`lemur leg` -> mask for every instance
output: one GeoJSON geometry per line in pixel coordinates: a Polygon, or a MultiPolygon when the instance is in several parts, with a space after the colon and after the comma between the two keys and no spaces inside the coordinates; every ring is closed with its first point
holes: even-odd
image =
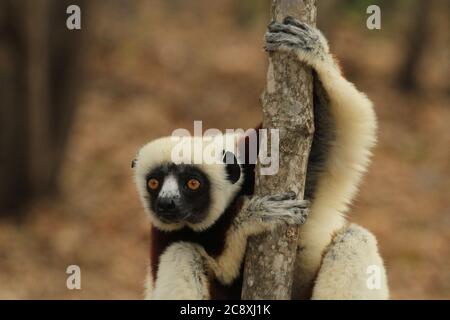
{"type": "Polygon", "coordinates": [[[266,50],[270,52],[277,51],[282,51],[295,54],[299,60],[310,66],[315,70],[327,96],[328,106],[335,128],[335,140],[332,142],[326,162],[318,177],[316,190],[312,203],[310,216],[307,223],[300,227],[300,249],[297,258],[296,278],[294,279],[293,298],[309,298],[322,258],[323,252],[331,241],[333,233],[342,228],[346,222],[344,216],[350,202],[356,193],[359,181],[369,162],[370,150],[376,139],[376,119],[370,100],[342,76],[338,67],[331,56],[327,42],[320,31],[288,16],[282,23],[271,23],[266,34],[266,50]]]}
{"type": "Polygon", "coordinates": [[[208,284],[208,270],[207,263],[201,248],[193,244],[185,242],[177,242],[168,247],[160,257],[156,282],[151,294],[146,298],[151,299],[164,300],[168,299],[177,300],[188,299],[201,300],[210,298],[208,284]]]}
{"type": "Polygon", "coordinates": [[[312,299],[388,299],[389,295],[386,274],[383,262],[378,252],[377,242],[374,236],[367,230],[359,226],[352,224],[337,234],[328,248],[325,254],[318,274],[313,292],[312,299]]]}

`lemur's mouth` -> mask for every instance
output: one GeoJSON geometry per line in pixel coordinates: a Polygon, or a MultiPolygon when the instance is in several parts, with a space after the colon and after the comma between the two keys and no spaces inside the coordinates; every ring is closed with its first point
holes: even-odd
{"type": "Polygon", "coordinates": [[[191,215],[190,213],[177,213],[179,212],[171,214],[163,213],[164,214],[158,213],[158,217],[160,221],[166,224],[173,224],[183,222],[187,220],[191,215]]]}

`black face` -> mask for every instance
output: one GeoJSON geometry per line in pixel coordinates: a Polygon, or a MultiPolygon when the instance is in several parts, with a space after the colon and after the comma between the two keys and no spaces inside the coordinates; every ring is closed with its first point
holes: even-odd
{"type": "Polygon", "coordinates": [[[149,205],[151,209],[163,223],[174,223],[184,221],[191,223],[200,223],[206,216],[211,203],[211,186],[208,177],[196,167],[191,165],[180,165],[168,164],[159,167],[150,172],[147,176],[147,188],[149,205]]]}

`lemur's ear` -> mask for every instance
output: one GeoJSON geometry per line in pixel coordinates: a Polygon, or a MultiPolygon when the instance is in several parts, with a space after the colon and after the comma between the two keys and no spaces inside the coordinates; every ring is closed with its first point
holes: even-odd
{"type": "Polygon", "coordinates": [[[229,181],[233,184],[234,184],[239,180],[241,173],[241,169],[236,157],[232,152],[227,151],[227,152],[223,151],[223,156],[222,160],[224,163],[226,167],[226,171],[228,176],[229,181]]]}
{"type": "Polygon", "coordinates": [[[134,168],[136,165],[137,159],[133,159],[131,162],[131,168],[134,168]]]}

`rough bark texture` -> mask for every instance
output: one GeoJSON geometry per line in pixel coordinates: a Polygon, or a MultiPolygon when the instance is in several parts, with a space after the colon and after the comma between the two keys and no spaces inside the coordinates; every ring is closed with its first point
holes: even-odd
{"type": "MultiPolygon", "coordinates": [[[[303,198],[305,178],[308,158],[314,130],[313,113],[313,80],[310,68],[300,64],[295,56],[282,53],[274,53],[269,59],[269,64],[266,89],[261,98],[263,110],[263,128],[279,128],[280,142],[280,161],[279,172],[275,175],[261,176],[257,166],[256,187],[256,194],[261,195],[272,194],[290,190],[295,191],[299,198],[303,198]]],[[[293,279],[293,271],[297,247],[298,227],[280,227],[270,234],[266,234],[251,238],[248,243],[244,271],[244,280],[242,294],[242,299],[290,299],[293,279]]],[[[285,16],[291,15],[314,26],[316,17],[316,0],[274,0],[272,6],[272,20],[281,21],[285,16]]]]}

